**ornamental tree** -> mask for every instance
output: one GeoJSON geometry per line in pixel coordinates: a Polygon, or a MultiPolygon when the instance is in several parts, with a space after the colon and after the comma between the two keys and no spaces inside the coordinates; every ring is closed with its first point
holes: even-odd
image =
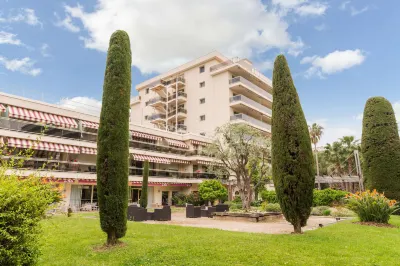
{"type": "Polygon", "coordinates": [[[315,181],[314,164],[310,138],[308,128],[298,95],[291,76],[290,70],[285,57],[280,55],[275,59],[273,74],[273,94],[272,123],[272,175],[278,199],[283,213],[285,217],[294,227],[294,233],[301,233],[301,227],[305,226],[309,217],[311,209],[313,197],[313,190],[315,181]]]}
{"type": "Polygon", "coordinates": [[[144,208],[147,208],[148,200],[148,185],[149,167],[149,162],[146,160],[144,163],[143,175],[142,186],[141,194],[139,204],[140,202],[140,206],[144,208]]]}
{"type": "Polygon", "coordinates": [[[107,234],[107,245],[115,245],[119,239],[125,235],[127,226],[128,187],[129,147],[129,118],[131,83],[131,54],[129,37],[127,33],[123,31],[116,31],[111,35],[108,52],[103,89],[102,107],[100,118],[100,125],[98,131],[97,148],[98,152],[97,157],[97,176],[98,202],[100,211],[100,222],[102,230],[107,234]]]}
{"type": "Polygon", "coordinates": [[[200,196],[203,200],[208,201],[212,203],[216,200],[219,199],[223,199],[227,197],[227,190],[220,181],[216,180],[206,180],[199,184],[199,192],[200,196]]]}
{"type": "Polygon", "coordinates": [[[387,198],[400,200],[400,143],[397,124],[394,111],[390,102],[382,97],[374,97],[367,100],[364,111],[363,120],[363,126],[361,147],[363,158],[363,169],[365,180],[365,184],[366,188],[384,193],[387,198]]]}

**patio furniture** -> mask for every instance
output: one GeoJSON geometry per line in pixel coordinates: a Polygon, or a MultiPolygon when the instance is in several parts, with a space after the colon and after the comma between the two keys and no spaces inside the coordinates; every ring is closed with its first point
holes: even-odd
{"type": "Polygon", "coordinates": [[[147,212],[145,208],[139,207],[135,205],[130,205],[132,206],[128,206],[128,220],[133,221],[145,221],[147,218],[147,212]]]}
{"type": "Polygon", "coordinates": [[[186,208],[186,218],[200,218],[201,216],[201,207],[199,206],[193,206],[192,204],[188,204],[186,208]]]}
{"type": "Polygon", "coordinates": [[[218,204],[214,207],[216,207],[216,212],[228,212],[229,210],[229,206],[226,204],[218,204]]]}
{"type": "Polygon", "coordinates": [[[201,217],[205,217],[212,218],[213,212],[216,212],[216,207],[211,207],[211,206],[209,207],[204,207],[204,209],[201,209],[201,217]]]}
{"type": "Polygon", "coordinates": [[[170,206],[163,206],[163,208],[161,209],[155,209],[154,212],[154,220],[157,221],[170,221],[171,219],[171,210],[170,206]]]}
{"type": "Polygon", "coordinates": [[[155,220],[154,217],[154,212],[151,212],[147,211],[147,219],[145,220],[155,220]]]}

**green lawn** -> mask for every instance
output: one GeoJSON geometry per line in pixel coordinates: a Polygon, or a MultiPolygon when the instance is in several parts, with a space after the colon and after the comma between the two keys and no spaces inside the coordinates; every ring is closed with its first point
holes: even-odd
{"type": "MultiPolygon", "coordinates": [[[[96,251],[96,247],[101,246],[106,240],[105,235],[100,229],[97,214],[79,214],[71,218],[61,217],[54,217],[42,222],[44,232],[41,243],[43,253],[39,261],[39,265],[186,265],[386,265],[400,265],[400,228],[381,228],[358,225],[348,221],[309,232],[302,235],[276,235],[254,234],[207,229],[162,225],[151,225],[140,223],[128,222],[127,235],[122,239],[126,246],[104,251],[96,251]]],[[[400,227],[400,217],[392,217],[391,223],[400,227]]]]}

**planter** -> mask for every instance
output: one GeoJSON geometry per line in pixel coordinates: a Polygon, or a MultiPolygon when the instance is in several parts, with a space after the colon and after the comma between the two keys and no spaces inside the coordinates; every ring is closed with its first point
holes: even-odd
{"type": "Polygon", "coordinates": [[[281,220],[283,217],[282,213],[269,212],[263,213],[239,213],[227,212],[219,213],[217,212],[213,214],[213,219],[220,220],[240,221],[253,222],[272,222],[281,220]]]}

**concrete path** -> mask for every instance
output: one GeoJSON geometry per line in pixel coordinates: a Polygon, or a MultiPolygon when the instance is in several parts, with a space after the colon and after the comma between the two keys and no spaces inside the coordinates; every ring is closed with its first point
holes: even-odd
{"type": "MultiPolygon", "coordinates": [[[[153,221],[147,221],[144,223],[153,224],[167,224],[183,226],[206,228],[212,228],[230,231],[247,232],[257,233],[276,234],[288,234],[293,232],[293,226],[284,219],[274,222],[263,222],[255,223],[251,222],[231,221],[215,220],[211,218],[202,217],[200,218],[185,218],[185,212],[180,212],[178,213],[172,213],[172,220],[167,222],[153,221]]],[[[320,223],[324,226],[336,223],[336,219],[331,217],[322,217],[310,216],[307,226],[303,227],[303,231],[313,230],[318,228],[320,223]]]]}

